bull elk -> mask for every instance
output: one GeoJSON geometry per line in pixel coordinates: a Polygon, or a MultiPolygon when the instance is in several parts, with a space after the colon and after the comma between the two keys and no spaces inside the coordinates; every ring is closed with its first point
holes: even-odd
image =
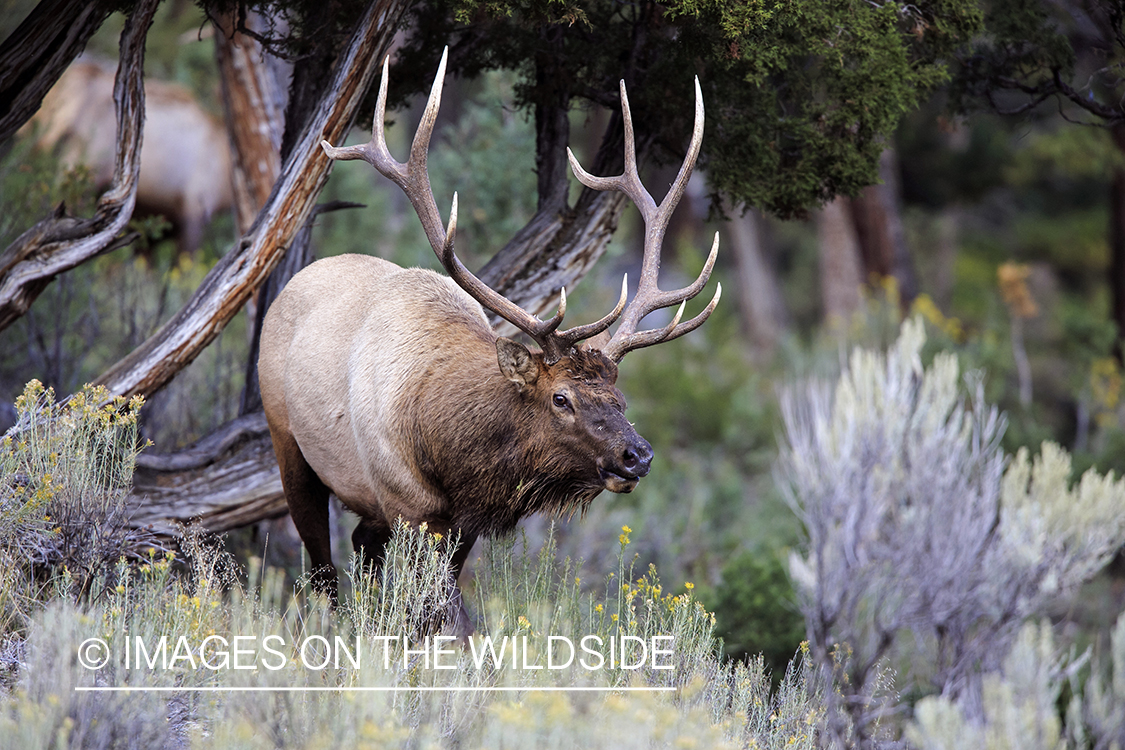
{"type": "MultiPolygon", "coordinates": [[[[509,531],[527,513],[584,510],[601,491],[630,492],[649,470],[654,451],[624,416],[625,400],[615,385],[618,363],[631,350],[674,339],[702,325],[720,300],[721,285],[703,312],[681,323],[684,302],[698,294],[710,277],[718,249],[718,234],[700,276],[689,287],[663,292],[656,286],[662,239],[670,216],[683,193],[700,148],[703,126],[702,97],[697,80],[695,123],[688,154],[670,191],[659,207],[642,185],[637,170],[633,128],[624,82],[620,84],[625,133],[625,171],[609,179],[588,175],[567,150],[576,177],[590,189],[623,191],[640,209],[647,229],[639,290],[627,307],[627,276],[617,306],[598,322],[559,331],[567,305],[563,289],[557,313],[545,322],[494,291],[469,272],[453,252],[458,199],[454,195],[448,227],[443,227],[429,182],[426,161],[446,64],[444,54],[406,164],[398,162],[388,152],[383,131],[388,72],[385,62],[370,143],[337,149],[322,141],[327,156],[339,160],[363,159],[405,191],[449,277],[419,268],[404,269],[374,256],[344,255],[317,261],[293,277],[272,305],[263,324],[259,370],[262,398],[290,512],[315,569],[314,583],[334,595],[337,580],[330,553],[328,501],[330,491],[361,519],[352,537],[356,550],[378,562],[397,517],[439,532],[460,532],[461,544],[452,557],[456,577],[478,535],[509,531]],[[482,304],[529,336],[539,350],[496,335],[487,321],[482,304]],[[674,320],[659,329],[637,331],[638,325],[650,311],[680,304],[674,320]],[[621,316],[621,324],[610,338],[604,333],[621,316]]],[[[454,626],[463,636],[471,630],[462,606],[454,626]]]]}

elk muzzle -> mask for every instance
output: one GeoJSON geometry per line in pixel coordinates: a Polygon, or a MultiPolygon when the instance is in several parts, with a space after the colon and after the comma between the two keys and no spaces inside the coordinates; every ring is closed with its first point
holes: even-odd
{"type": "Polygon", "coordinates": [[[638,434],[630,429],[630,434],[626,434],[620,447],[599,466],[600,475],[606,489],[615,493],[629,493],[635,488],[640,478],[648,474],[653,456],[652,446],[638,434]]]}

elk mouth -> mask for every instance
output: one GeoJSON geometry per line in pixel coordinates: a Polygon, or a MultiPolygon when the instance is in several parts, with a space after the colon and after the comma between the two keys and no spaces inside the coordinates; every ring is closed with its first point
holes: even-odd
{"type": "Polygon", "coordinates": [[[605,488],[610,491],[616,493],[629,493],[636,487],[639,481],[640,477],[634,474],[624,473],[619,473],[604,467],[599,467],[599,473],[605,488]]]}

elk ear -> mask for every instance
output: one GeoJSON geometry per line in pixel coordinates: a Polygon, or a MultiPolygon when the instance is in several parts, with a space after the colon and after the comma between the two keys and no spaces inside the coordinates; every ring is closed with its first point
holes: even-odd
{"type": "Polygon", "coordinates": [[[503,375],[523,389],[531,386],[537,381],[539,374],[539,368],[528,349],[522,344],[507,338],[499,337],[496,342],[498,364],[503,375]]]}

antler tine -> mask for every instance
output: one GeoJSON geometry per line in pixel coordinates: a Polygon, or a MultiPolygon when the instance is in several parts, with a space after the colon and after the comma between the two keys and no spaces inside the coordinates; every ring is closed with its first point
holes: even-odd
{"type": "Polygon", "coordinates": [[[448,53],[448,46],[443,53],[422,119],[418,126],[407,162],[403,163],[394,159],[386,145],[384,124],[389,74],[389,55],[384,62],[372,127],[372,137],[368,143],[349,147],[333,147],[325,141],[320,142],[328,157],[337,160],[364,160],[402,189],[417,213],[433,249],[440,257],[446,230],[441,220],[429,181],[426,163],[429,143],[439,107],[448,53]]]}
{"type": "Polygon", "coordinates": [[[454,244],[458,196],[454,195],[448,227],[443,227],[430,184],[427,168],[428,149],[439,108],[448,52],[446,46],[424,112],[415,134],[407,163],[398,162],[390,154],[385,141],[384,124],[389,72],[389,59],[384,62],[370,142],[357,146],[336,148],[322,140],[322,147],[330,158],[342,160],[363,159],[402,189],[417,213],[432,247],[451,278],[480,303],[526,333],[546,351],[554,352],[561,346],[551,338],[562,321],[565,310],[565,292],[558,313],[548,321],[542,321],[487,286],[471,273],[455,255],[454,244]]]}
{"type": "Polygon", "coordinates": [[[626,339],[611,340],[602,351],[605,355],[617,362],[630,351],[675,339],[698,328],[708,319],[720,300],[722,291],[721,283],[718,283],[715,294],[705,309],[688,321],[680,322],[686,301],[681,302],[676,314],[671,322],[663,328],[648,330],[632,334],[626,339]]]}
{"type": "Polygon", "coordinates": [[[711,251],[700,275],[692,284],[679,290],[663,292],[658,287],[661,248],[668,222],[685,191],[700,150],[704,124],[704,109],[700,84],[696,76],[695,81],[695,119],[691,140],[683,163],[671,188],[658,206],[640,181],[636,161],[635,136],[624,80],[620,84],[625,142],[625,168],[622,175],[607,178],[590,175],[578,163],[572,152],[567,151],[571,166],[578,180],[588,187],[599,190],[616,189],[626,194],[638,207],[646,226],[645,244],[641,275],[636,296],[626,309],[619,327],[603,350],[612,359],[619,361],[628,351],[675,338],[695,329],[707,319],[721,296],[721,288],[703,312],[685,323],[679,323],[684,301],[697,296],[709,279],[717,256],[719,238],[717,232],[711,251]],[[635,333],[640,321],[652,311],[679,303],[682,307],[671,323],[663,328],[635,333]]]}
{"type": "MultiPolygon", "coordinates": [[[[562,341],[565,346],[569,347],[580,341],[596,336],[609,328],[617,319],[624,310],[628,295],[628,274],[624,274],[619,301],[611,312],[596,322],[572,328],[557,334],[556,337],[562,341]]],[[[563,304],[559,310],[565,309],[565,288],[563,294],[563,304]]]]}
{"type": "Polygon", "coordinates": [[[457,197],[455,193],[451,213],[451,228],[447,239],[443,244],[439,253],[439,259],[452,279],[480,303],[496,313],[536,341],[544,351],[554,350],[551,340],[555,331],[561,323],[565,312],[565,290],[562,294],[558,312],[549,320],[544,322],[490,288],[469,271],[455,254],[452,232],[455,225],[457,206],[457,197]]]}

